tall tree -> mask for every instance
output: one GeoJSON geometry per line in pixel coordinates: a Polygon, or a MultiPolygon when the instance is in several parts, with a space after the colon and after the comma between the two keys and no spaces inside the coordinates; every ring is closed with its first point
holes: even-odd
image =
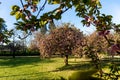
{"type": "Polygon", "coordinates": [[[13,30],[8,31],[6,27],[7,27],[3,18],[0,18],[0,42],[3,43],[8,43],[9,41],[8,37],[9,39],[10,37],[13,33],[13,30]]]}

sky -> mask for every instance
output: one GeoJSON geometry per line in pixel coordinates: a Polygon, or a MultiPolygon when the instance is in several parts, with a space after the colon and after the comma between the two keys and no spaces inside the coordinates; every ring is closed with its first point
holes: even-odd
{"type": "MultiPolygon", "coordinates": [[[[0,17],[4,19],[6,22],[6,26],[7,24],[8,29],[12,29],[16,27],[13,25],[16,21],[15,17],[14,16],[10,16],[11,6],[14,5],[21,5],[20,2],[20,0],[0,0],[1,3],[2,1],[2,4],[0,4],[0,17]]],[[[118,23],[119,25],[120,21],[120,0],[100,0],[102,5],[102,7],[101,12],[107,14],[112,15],[113,17],[113,21],[114,23],[118,23]]],[[[63,14],[62,19],[56,23],[58,24],[62,22],[67,22],[65,23],[69,22],[73,24],[78,28],[85,33],[87,33],[87,34],[92,32],[96,29],[93,27],[83,27],[82,23],[80,23],[80,21],[81,19],[75,15],[75,11],[72,9],[63,14]]],[[[54,8],[53,6],[48,6],[50,7],[45,8],[45,11],[47,11],[54,8]]]]}

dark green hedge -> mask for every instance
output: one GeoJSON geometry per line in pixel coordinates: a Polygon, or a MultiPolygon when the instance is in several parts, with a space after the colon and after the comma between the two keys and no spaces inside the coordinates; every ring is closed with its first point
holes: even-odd
{"type": "MultiPolygon", "coordinates": [[[[39,51],[15,51],[15,56],[33,56],[40,55],[39,51]]],[[[13,54],[13,52],[9,51],[0,51],[0,56],[12,56],[13,54]]]]}

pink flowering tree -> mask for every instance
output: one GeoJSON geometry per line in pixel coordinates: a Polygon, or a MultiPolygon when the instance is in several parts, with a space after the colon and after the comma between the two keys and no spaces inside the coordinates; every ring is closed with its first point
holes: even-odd
{"type": "Polygon", "coordinates": [[[83,34],[82,32],[71,25],[66,24],[64,25],[61,26],[63,27],[57,28],[53,30],[47,35],[39,41],[39,49],[42,56],[46,57],[50,57],[51,55],[59,52],[59,53],[64,55],[65,57],[65,65],[68,65],[68,56],[72,54],[80,54],[80,46],[83,46],[82,41],[83,43],[83,34]]]}

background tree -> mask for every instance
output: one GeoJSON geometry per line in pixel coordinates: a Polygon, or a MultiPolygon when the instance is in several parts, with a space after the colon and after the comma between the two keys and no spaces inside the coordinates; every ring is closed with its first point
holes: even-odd
{"type": "Polygon", "coordinates": [[[32,40],[30,44],[29,49],[32,51],[36,51],[34,52],[39,51],[38,46],[38,41],[34,40],[32,40]]]}
{"type": "Polygon", "coordinates": [[[4,44],[8,44],[10,42],[9,38],[12,36],[13,32],[13,30],[8,31],[7,28],[7,27],[3,18],[0,18],[0,47],[1,53],[3,51],[5,47],[3,47],[4,44]]]}
{"type": "MultiPolygon", "coordinates": [[[[91,34],[87,36],[86,35],[87,43],[87,44],[91,45],[95,47],[96,47],[96,48],[100,55],[100,53],[105,53],[106,52],[107,53],[108,46],[109,46],[106,40],[101,36],[99,36],[99,35],[96,31],[91,34]]],[[[106,36],[110,39],[113,39],[109,36],[113,34],[110,34],[106,36]]]]}
{"type": "Polygon", "coordinates": [[[57,28],[53,30],[48,34],[47,34],[38,41],[39,43],[39,48],[41,55],[45,57],[49,57],[53,54],[57,53],[58,52],[61,54],[65,55],[65,65],[68,65],[68,55],[74,54],[76,53],[72,53],[76,51],[73,51],[79,48],[79,46],[82,46],[83,37],[83,33],[79,31],[81,30],[77,29],[72,25],[68,24],[65,24],[63,25],[59,28],[57,28]]]}
{"type": "Polygon", "coordinates": [[[7,27],[4,20],[2,19],[4,18],[0,18],[0,43],[8,43],[9,41],[9,39],[13,33],[12,31],[14,30],[12,30],[8,31],[6,27],[7,27]]]}

